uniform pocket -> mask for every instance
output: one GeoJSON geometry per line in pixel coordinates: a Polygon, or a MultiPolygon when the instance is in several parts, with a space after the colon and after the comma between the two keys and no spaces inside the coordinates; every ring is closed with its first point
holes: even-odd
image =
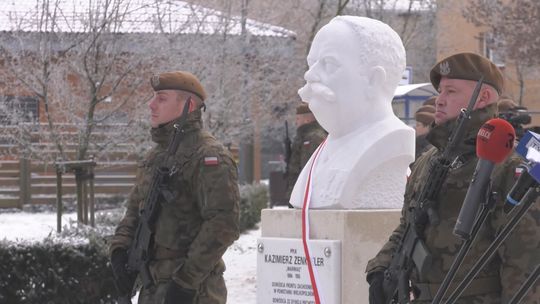
{"type": "Polygon", "coordinates": [[[155,282],[162,282],[170,280],[172,276],[176,271],[182,267],[185,261],[185,257],[180,257],[182,258],[170,259],[156,260],[151,262],[149,266],[151,274],[155,282]]]}

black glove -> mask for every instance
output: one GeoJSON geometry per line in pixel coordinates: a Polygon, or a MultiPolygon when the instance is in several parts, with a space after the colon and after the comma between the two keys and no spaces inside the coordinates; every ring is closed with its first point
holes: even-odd
{"type": "Polygon", "coordinates": [[[131,293],[133,286],[134,280],[127,270],[128,255],[126,249],[115,249],[111,255],[111,264],[115,280],[115,284],[118,290],[121,295],[127,295],[131,293]]]}
{"type": "Polygon", "coordinates": [[[383,287],[384,275],[384,271],[378,271],[368,275],[367,281],[368,281],[370,285],[369,290],[369,304],[385,304],[385,297],[383,287]]]}
{"type": "Polygon", "coordinates": [[[173,281],[171,280],[168,285],[165,297],[165,301],[164,304],[193,304],[196,293],[196,291],[192,289],[187,289],[182,287],[173,281]]]}

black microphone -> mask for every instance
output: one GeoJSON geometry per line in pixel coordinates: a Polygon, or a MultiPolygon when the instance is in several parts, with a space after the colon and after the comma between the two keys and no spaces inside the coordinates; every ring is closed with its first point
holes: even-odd
{"type": "Polygon", "coordinates": [[[531,123],[531,119],[530,115],[526,114],[519,114],[509,119],[510,124],[511,123],[523,125],[531,123]]]}
{"type": "Polygon", "coordinates": [[[482,202],[485,202],[488,187],[495,164],[503,162],[512,150],[515,137],[515,131],[511,124],[504,120],[496,118],[488,121],[479,130],[476,140],[476,152],[479,159],[457,220],[453,233],[457,236],[465,240],[469,239],[471,234],[475,219],[482,202]]]}
{"type": "Polygon", "coordinates": [[[518,179],[514,184],[509,192],[507,196],[507,201],[503,208],[505,213],[509,213],[514,207],[520,204],[520,202],[530,188],[538,186],[538,183],[529,172],[527,168],[524,168],[521,173],[518,179]]]}

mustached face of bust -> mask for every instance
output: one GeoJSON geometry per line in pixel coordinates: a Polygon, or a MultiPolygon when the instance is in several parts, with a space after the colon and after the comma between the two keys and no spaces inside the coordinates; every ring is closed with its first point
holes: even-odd
{"type": "MultiPolygon", "coordinates": [[[[318,32],[314,39],[307,58],[309,68],[304,76],[307,84],[298,91],[302,100],[308,103],[318,122],[331,134],[345,134],[355,128],[361,118],[374,109],[374,97],[381,94],[376,91],[384,90],[386,86],[378,84],[373,86],[373,67],[378,67],[384,76],[385,71],[379,64],[380,59],[376,56],[367,57],[357,55],[369,46],[370,41],[362,41],[349,25],[344,22],[331,21],[318,32]]],[[[388,94],[393,95],[393,91],[388,94]]]]}

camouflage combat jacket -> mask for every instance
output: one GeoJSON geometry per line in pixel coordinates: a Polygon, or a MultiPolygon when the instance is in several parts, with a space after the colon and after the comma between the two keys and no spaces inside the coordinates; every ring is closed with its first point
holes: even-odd
{"type": "MultiPolygon", "coordinates": [[[[186,288],[197,289],[203,280],[211,273],[224,271],[222,256],[226,250],[239,236],[239,192],[237,184],[237,170],[236,165],[228,151],[212,136],[203,129],[199,110],[190,114],[187,123],[184,127],[185,137],[181,143],[176,154],[176,164],[178,171],[167,180],[167,186],[174,196],[173,202],[161,201],[161,209],[155,227],[153,259],[150,265],[150,271],[156,281],[174,279],[186,288]]],[[[152,140],[157,144],[149,153],[139,168],[137,175],[137,182],[128,199],[126,213],[117,228],[111,243],[111,252],[118,247],[129,248],[139,217],[139,209],[143,207],[145,197],[150,185],[154,169],[164,160],[170,136],[173,132],[173,122],[152,130],[152,140]]]]}
{"type": "Polygon", "coordinates": [[[292,190],[301,171],[313,153],[321,143],[327,136],[327,132],[319,125],[317,121],[314,121],[300,126],[298,129],[291,148],[291,155],[288,168],[287,181],[287,197],[290,197],[292,190]]]}
{"type": "MultiPolygon", "coordinates": [[[[433,258],[433,263],[425,278],[420,278],[415,268],[410,278],[413,286],[418,286],[425,291],[422,298],[433,299],[460,248],[462,241],[452,233],[478,160],[475,151],[476,134],[484,122],[494,117],[496,107],[492,105],[474,112],[468,130],[459,147],[460,156],[453,164],[438,196],[440,223],[436,225],[427,225],[424,234],[425,243],[433,258]]],[[[540,207],[538,202],[526,215],[498,251],[494,258],[486,265],[457,303],[507,303],[522,283],[540,261],[540,207]]],[[[369,273],[386,269],[390,263],[392,254],[398,245],[406,225],[409,207],[416,204],[415,197],[418,195],[428,173],[430,160],[440,155],[447,143],[450,133],[456,124],[455,120],[433,128],[428,135],[428,140],[435,146],[420,156],[413,166],[411,175],[407,183],[400,223],[376,257],[369,261],[366,270],[369,273]]],[[[501,164],[496,166],[492,175],[492,191],[498,192],[495,209],[489,216],[479,233],[457,274],[446,296],[449,296],[453,289],[464,277],[488,246],[509,218],[503,211],[506,195],[515,181],[515,168],[521,161],[514,154],[501,164]]],[[[538,287],[530,291],[526,303],[533,303],[532,299],[540,300],[540,291],[538,287]]],[[[414,303],[431,303],[427,300],[414,303]]]]}

